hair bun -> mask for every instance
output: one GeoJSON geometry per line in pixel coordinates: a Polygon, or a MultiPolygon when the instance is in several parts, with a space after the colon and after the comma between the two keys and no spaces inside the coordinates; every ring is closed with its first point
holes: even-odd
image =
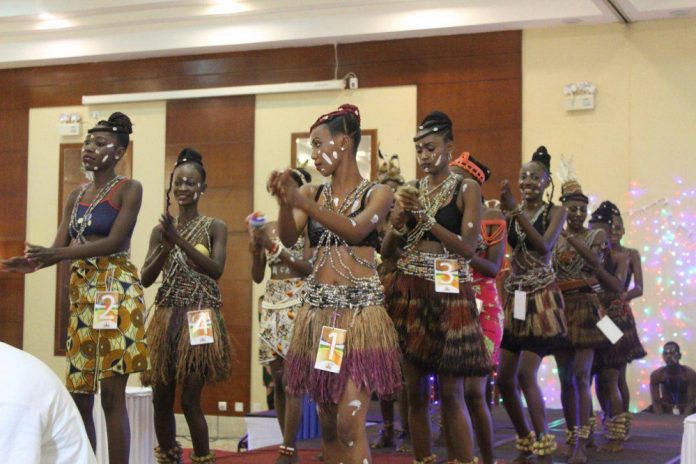
{"type": "Polygon", "coordinates": [[[347,104],[343,104],[338,107],[338,111],[342,112],[345,114],[350,114],[354,116],[357,120],[357,121],[360,126],[361,120],[360,113],[358,107],[354,105],[346,103],[347,104]]]}
{"type": "Polygon", "coordinates": [[[114,112],[109,116],[108,120],[108,124],[119,129],[119,133],[120,132],[127,134],[132,134],[132,123],[129,117],[123,113],[119,112],[114,112]]]}
{"type": "Polygon", "coordinates": [[[452,122],[450,118],[446,113],[436,110],[428,114],[421,122],[418,129],[426,129],[432,126],[445,126],[451,128],[452,126],[452,122]]]}
{"type": "Polygon", "coordinates": [[[469,155],[469,160],[479,168],[484,174],[484,182],[488,180],[490,177],[492,173],[489,167],[477,159],[472,155],[469,155]]]}
{"type": "Polygon", "coordinates": [[[176,164],[177,166],[184,163],[189,162],[193,162],[203,165],[202,156],[199,152],[194,149],[188,147],[181,150],[177,158],[176,164]]]}
{"type": "Polygon", "coordinates": [[[551,161],[551,157],[547,150],[545,146],[541,145],[543,146],[539,146],[532,156],[532,160],[541,164],[550,172],[551,161]]]}

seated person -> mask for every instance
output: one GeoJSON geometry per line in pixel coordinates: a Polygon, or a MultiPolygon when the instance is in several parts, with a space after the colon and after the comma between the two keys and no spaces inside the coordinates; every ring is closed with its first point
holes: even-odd
{"type": "Polygon", "coordinates": [[[22,351],[0,342],[0,364],[4,374],[0,384],[0,450],[2,450],[2,463],[57,464],[96,464],[96,460],[76,405],[59,378],[44,364],[36,358],[22,351]]]}
{"type": "Polygon", "coordinates": [[[686,366],[680,364],[681,354],[679,345],[675,342],[669,341],[664,345],[662,355],[665,365],[652,373],[650,379],[650,387],[652,402],[651,411],[658,414],[690,415],[696,412],[696,371],[686,366]]]}

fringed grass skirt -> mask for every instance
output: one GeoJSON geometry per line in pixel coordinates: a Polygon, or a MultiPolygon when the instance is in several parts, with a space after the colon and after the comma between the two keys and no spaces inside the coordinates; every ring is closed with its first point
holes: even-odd
{"type": "Polygon", "coordinates": [[[637,332],[636,323],[630,305],[626,302],[620,299],[610,300],[603,299],[606,305],[607,314],[623,333],[623,336],[614,344],[602,349],[597,350],[593,367],[594,372],[598,372],[604,369],[619,369],[634,360],[641,359],[647,355],[646,351],[643,347],[637,332]]]}
{"type": "Polygon", "coordinates": [[[148,349],[145,336],[145,311],[142,287],[138,277],[137,268],[124,256],[108,256],[74,261],[71,268],[70,287],[70,310],[66,349],[67,371],[66,386],[69,392],[91,394],[97,392],[97,382],[106,378],[143,371],[148,368],[148,349]],[[117,329],[92,329],[96,291],[117,291],[119,298],[117,329]]]}
{"type": "Polygon", "coordinates": [[[219,309],[213,310],[212,325],[214,343],[191,346],[188,325],[187,312],[198,308],[183,308],[157,307],[147,330],[147,334],[150,347],[150,362],[151,368],[141,376],[141,380],[144,385],[166,385],[172,382],[182,383],[190,376],[201,376],[207,384],[227,380],[230,376],[231,364],[230,357],[231,349],[229,340],[222,316],[219,309]]]}
{"type": "Polygon", "coordinates": [[[398,271],[389,277],[385,285],[385,291],[387,306],[395,326],[404,358],[420,368],[436,374],[445,374],[457,376],[486,376],[492,367],[489,355],[485,345],[472,288],[468,283],[460,282],[460,294],[436,293],[434,282],[398,271]]]}
{"type": "Polygon", "coordinates": [[[607,338],[596,325],[600,318],[601,303],[597,295],[593,293],[576,292],[570,293],[563,293],[565,312],[568,328],[567,342],[569,347],[576,349],[596,349],[607,346],[610,342],[607,338]]]}
{"type": "Polygon", "coordinates": [[[563,344],[567,333],[567,325],[564,310],[564,302],[562,294],[555,282],[537,291],[526,293],[526,316],[524,321],[513,318],[514,300],[514,292],[508,293],[504,307],[504,330],[502,346],[517,346],[522,350],[537,351],[541,349],[549,351],[563,344]]]}
{"type": "Polygon", "coordinates": [[[372,306],[359,309],[328,309],[316,308],[306,305],[299,311],[285,363],[286,389],[291,395],[300,395],[306,392],[318,403],[338,403],[342,396],[347,382],[349,378],[358,388],[377,393],[380,398],[394,396],[401,385],[400,356],[396,336],[392,322],[382,306],[372,306]],[[341,370],[338,374],[315,369],[314,365],[323,325],[348,330],[341,370]]]}
{"type": "Polygon", "coordinates": [[[289,279],[271,279],[267,281],[265,293],[259,302],[259,336],[261,341],[259,349],[259,362],[263,365],[269,364],[279,356],[285,358],[288,350],[295,321],[298,312],[302,305],[300,298],[300,291],[304,281],[298,278],[289,279]]]}

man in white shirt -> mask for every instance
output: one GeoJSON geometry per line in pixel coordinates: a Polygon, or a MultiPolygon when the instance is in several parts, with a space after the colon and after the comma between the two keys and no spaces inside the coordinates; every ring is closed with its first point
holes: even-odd
{"type": "Polygon", "coordinates": [[[7,344],[0,342],[0,371],[3,375],[0,379],[0,454],[3,462],[29,464],[96,464],[96,459],[92,450],[79,413],[70,395],[60,380],[46,365],[36,358],[7,344]]]}

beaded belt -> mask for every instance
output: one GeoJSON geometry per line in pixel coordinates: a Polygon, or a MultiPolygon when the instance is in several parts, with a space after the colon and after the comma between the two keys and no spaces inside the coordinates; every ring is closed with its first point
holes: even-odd
{"type": "Polygon", "coordinates": [[[319,283],[312,276],[307,280],[303,288],[301,297],[303,304],[308,304],[311,308],[324,309],[344,308],[355,309],[372,306],[379,306],[384,304],[384,289],[378,277],[376,275],[353,285],[335,285],[319,283]]]}
{"type": "Polygon", "coordinates": [[[460,282],[472,282],[473,278],[469,264],[469,261],[457,255],[449,255],[437,253],[432,253],[415,250],[410,250],[402,256],[397,263],[397,268],[405,274],[424,279],[430,281],[434,281],[434,265],[436,259],[454,259],[458,261],[460,265],[459,278],[460,282]]]}
{"type": "Polygon", "coordinates": [[[552,267],[547,266],[528,270],[521,274],[511,274],[506,280],[504,285],[507,292],[511,293],[518,289],[529,293],[533,293],[547,287],[555,282],[556,277],[552,267]]]}

